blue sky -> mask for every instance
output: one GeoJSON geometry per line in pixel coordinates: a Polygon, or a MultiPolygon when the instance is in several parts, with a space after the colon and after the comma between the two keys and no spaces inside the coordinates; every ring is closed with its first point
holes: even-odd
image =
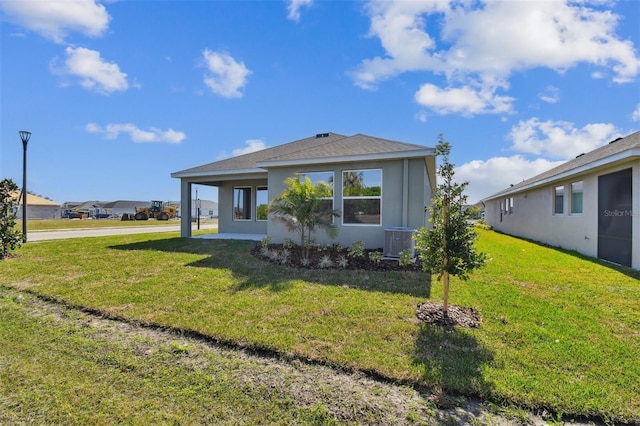
{"type": "MultiPolygon", "coordinates": [[[[58,201],[179,199],[179,183],[170,173],[209,162],[325,132],[353,135],[359,133],[434,147],[441,133],[452,145],[457,180],[470,182],[467,194],[473,202],[640,128],[640,2],[635,0],[411,1],[194,1],[0,0],[0,176],[22,183],[22,148],[18,130],[33,132],[28,147],[28,190],[58,201]]],[[[217,199],[216,190],[199,186],[200,198],[217,199]]]]}

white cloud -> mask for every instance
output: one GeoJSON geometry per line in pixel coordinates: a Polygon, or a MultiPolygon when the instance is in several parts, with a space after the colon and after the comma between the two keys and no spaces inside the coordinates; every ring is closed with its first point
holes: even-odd
{"type": "Polygon", "coordinates": [[[506,138],[512,142],[511,149],[519,153],[509,157],[496,157],[485,160],[474,160],[455,168],[456,177],[460,182],[465,181],[469,182],[466,193],[469,198],[469,202],[474,203],[522,181],[537,175],[576,157],[577,155],[591,151],[622,135],[613,124],[599,123],[588,124],[581,128],[576,128],[573,123],[558,121],[541,121],[537,118],[532,118],[526,121],[521,121],[513,127],[506,138]],[[531,154],[542,157],[534,159],[527,158],[525,154],[531,154]]]}
{"type": "Polygon", "coordinates": [[[133,124],[129,123],[115,124],[107,124],[104,128],[95,123],[90,123],[86,125],[85,130],[90,133],[95,133],[102,134],[105,139],[116,139],[122,132],[130,135],[132,142],[141,143],[160,143],[179,144],[187,137],[185,133],[176,131],[172,129],[163,130],[153,127],[148,130],[142,130],[133,124]]]}
{"type": "Polygon", "coordinates": [[[544,91],[539,94],[538,97],[542,100],[548,103],[557,103],[560,99],[560,92],[558,88],[553,86],[547,86],[544,91]]]}
{"type": "Polygon", "coordinates": [[[217,161],[225,159],[258,151],[268,148],[268,146],[262,140],[258,139],[250,139],[245,141],[245,147],[232,150],[231,156],[225,151],[221,152],[216,158],[217,161]]]}
{"type": "Polygon", "coordinates": [[[54,59],[51,66],[52,72],[59,74],[75,76],[80,79],[80,85],[89,90],[104,94],[109,94],[116,91],[124,91],[128,89],[127,74],[122,72],[117,64],[107,62],[101,58],[100,52],[81,47],[75,48],[71,47],[67,47],[65,51],[66,55],[64,66],[57,68],[54,59]]]}
{"type": "Polygon", "coordinates": [[[238,98],[243,96],[242,90],[247,83],[247,78],[252,72],[246,68],[243,62],[238,62],[228,54],[223,52],[215,52],[205,49],[203,53],[205,64],[208,71],[204,78],[204,82],[214,93],[227,98],[238,98]]]}
{"type": "Polygon", "coordinates": [[[254,152],[262,150],[268,147],[266,145],[262,140],[258,139],[250,139],[244,142],[246,146],[244,148],[234,149],[232,152],[232,156],[237,156],[254,152]]]}
{"type": "Polygon", "coordinates": [[[455,113],[468,116],[485,113],[507,113],[511,112],[511,103],[514,98],[496,95],[494,91],[490,89],[482,89],[477,91],[467,85],[460,88],[451,88],[441,89],[434,85],[428,83],[421,86],[415,96],[416,102],[423,106],[428,107],[440,114],[448,114],[455,113]]]}
{"type": "Polygon", "coordinates": [[[459,182],[465,181],[470,182],[465,191],[469,203],[476,203],[482,199],[494,194],[522,181],[537,175],[563,163],[562,161],[551,161],[544,159],[529,160],[519,155],[508,157],[494,157],[485,161],[477,160],[472,161],[455,168],[456,178],[459,182]]]}
{"type": "Polygon", "coordinates": [[[636,108],[633,112],[631,117],[634,122],[640,121],[640,103],[638,104],[637,104],[636,108]]]}
{"type": "Polygon", "coordinates": [[[57,43],[63,43],[66,36],[73,31],[92,37],[102,36],[107,29],[110,17],[104,6],[93,0],[73,0],[55,1],[49,0],[45,1],[25,0],[18,1],[14,0],[0,0],[0,5],[8,19],[24,27],[34,31],[57,43]]]}
{"type": "Polygon", "coordinates": [[[298,23],[301,17],[300,13],[300,9],[304,6],[308,7],[313,4],[313,0],[285,0],[286,3],[288,3],[287,10],[288,8],[288,14],[287,18],[298,23]]]}
{"type": "Polygon", "coordinates": [[[512,143],[511,149],[518,152],[539,155],[549,158],[568,160],[582,153],[588,152],[607,143],[622,134],[612,123],[595,123],[586,125],[581,128],[576,128],[573,123],[560,121],[541,121],[537,118],[533,118],[526,121],[521,121],[513,127],[507,137],[512,143]]]}
{"type": "Polygon", "coordinates": [[[380,82],[407,71],[424,71],[447,77],[447,88],[440,91],[457,93],[457,102],[468,102],[468,107],[456,103],[455,108],[440,108],[440,113],[502,113],[514,99],[495,95],[497,88],[507,89],[509,77],[515,72],[541,67],[553,69],[561,73],[581,63],[586,63],[613,74],[612,81],[620,83],[633,81],[640,71],[640,59],[636,55],[633,42],[617,37],[615,32],[620,17],[609,10],[604,10],[605,4],[593,5],[593,1],[483,1],[433,0],[418,2],[410,2],[403,0],[371,0],[366,8],[371,21],[370,36],[379,38],[386,55],[363,60],[352,74],[355,84],[366,89],[374,88],[380,82]],[[480,108],[479,99],[497,99],[500,107],[480,108]],[[469,91],[478,92],[474,96],[469,91]]]}
{"type": "Polygon", "coordinates": [[[419,121],[423,123],[427,122],[428,120],[428,114],[426,111],[422,110],[415,114],[415,118],[419,121]]]}

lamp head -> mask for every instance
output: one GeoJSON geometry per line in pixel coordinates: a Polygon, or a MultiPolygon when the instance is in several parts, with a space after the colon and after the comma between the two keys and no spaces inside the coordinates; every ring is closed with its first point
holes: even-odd
{"type": "Polygon", "coordinates": [[[19,131],[19,134],[22,141],[24,145],[26,145],[30,138],[31,134],[31,132],[22,130],[23,131],[19,131]]]}

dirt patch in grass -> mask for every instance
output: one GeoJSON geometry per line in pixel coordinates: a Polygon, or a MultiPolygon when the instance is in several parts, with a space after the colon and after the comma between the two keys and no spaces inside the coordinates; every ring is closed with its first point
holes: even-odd
{"type": "Polygon", "coordinates": [[[431,302],[425,302],[419,304],[416,310],[416,315],[418,319],[424,322],[443,327],[453,327],[458,326],[466,328],[475,328],[479,327],[481,320],[479,313],[472,308],[468,308],[455,305],[449,305],[447,312],[443,312],[443,303],[431,302]]]}

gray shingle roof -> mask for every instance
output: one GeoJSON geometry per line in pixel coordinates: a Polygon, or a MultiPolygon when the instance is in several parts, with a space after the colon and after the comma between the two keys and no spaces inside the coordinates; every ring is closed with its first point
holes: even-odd
{"type": "Polygon", "coordinates": [[[640,130],[623,138],[619,138],[605,145],[587,153],[582,154],[571,160],[547,171],[512,186],[489,197],[484,200],[494,199],[504,195],[517,192],[523,189],[536,186],[540,184],[551,182],[556,178],[562,178],[588,170],[602,163],[606,163],[617,160],[621,155],[624,159],[628,156],[640,156],[640,130]]]}
{"type": "Polygon", "coordinates": [[[214,174],[225,171],[264,172],[261,168],[277,165],[295,164],[301,161],[305,162],[317,160],[323,162],[351,157],[370,156],[378,156],[406,154],[425,155],[425,151],[431,152],[432,148],[420,145],[410,144],[359,134],[349,137],[333,133],[325,133],[259,151],[230,158],[173,173],[172,177],[191,176],[210,173],[214,174]]]}

